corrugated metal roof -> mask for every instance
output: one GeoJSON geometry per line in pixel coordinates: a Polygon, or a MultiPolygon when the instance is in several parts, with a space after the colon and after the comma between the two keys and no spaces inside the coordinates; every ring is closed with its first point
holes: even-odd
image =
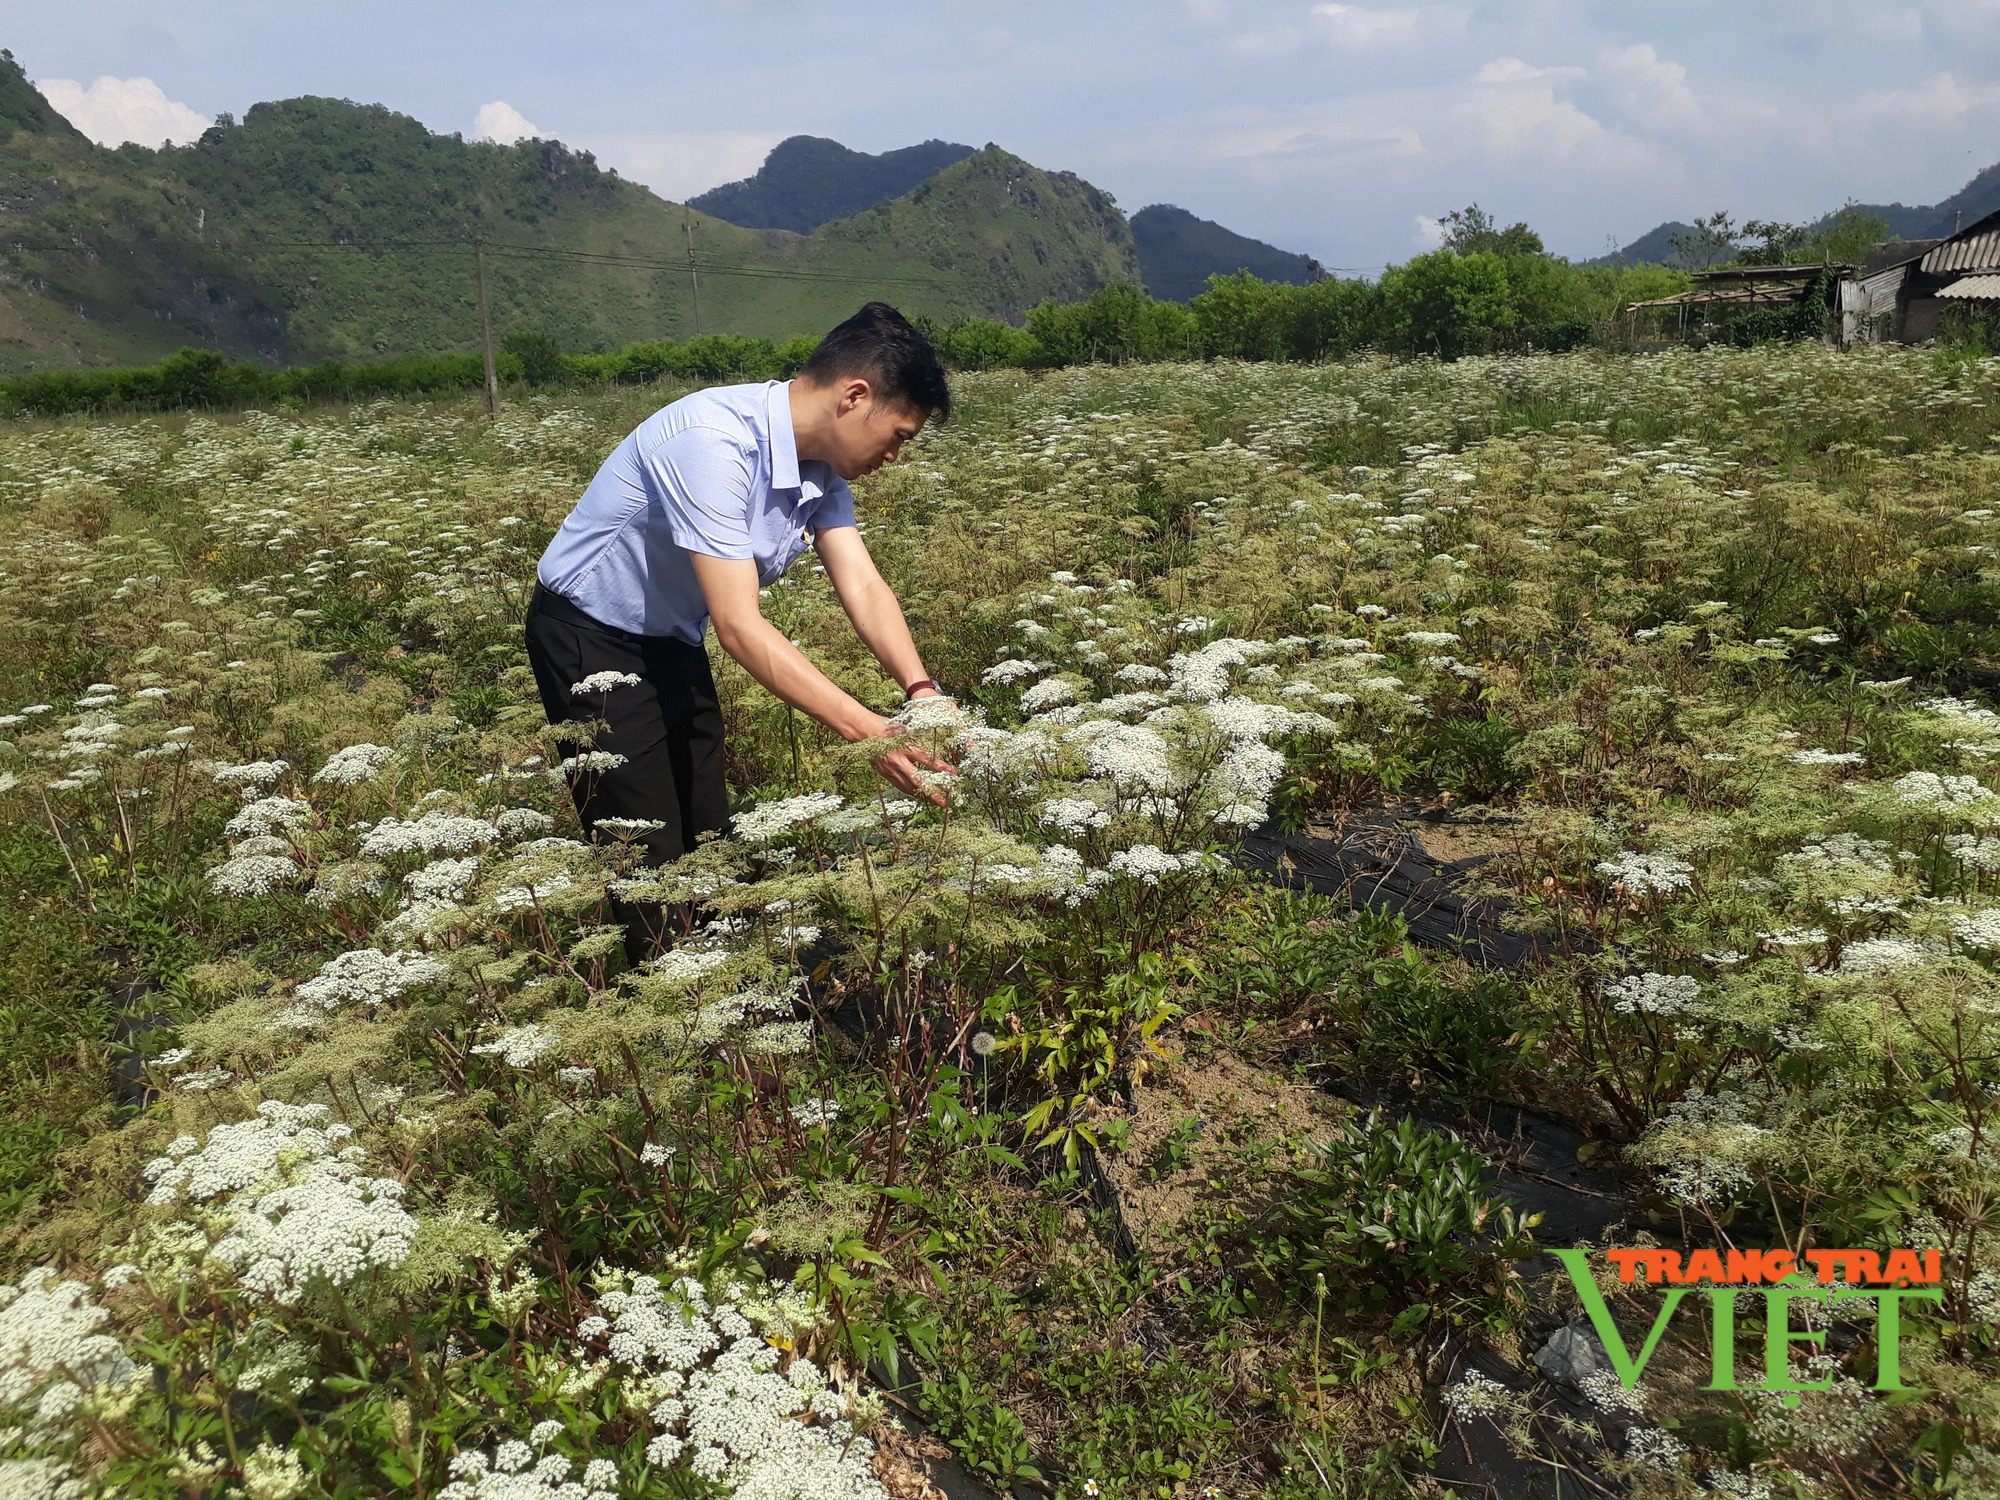
{"type": "Polygon", "coordinates": [[[1983,233],[1948,240],[1925,255],[1920,265],[1923,272],[1935,274],[1957,271],[2000,270],[2000,230],[1990,230],[1983,233]]]}
{"type": "Polygon", "coordinates": [[[1983,300],[2000,300],[2000,273],[1964,277],[1941,289],[1937,295],[1944,298],[1983,300]]]}

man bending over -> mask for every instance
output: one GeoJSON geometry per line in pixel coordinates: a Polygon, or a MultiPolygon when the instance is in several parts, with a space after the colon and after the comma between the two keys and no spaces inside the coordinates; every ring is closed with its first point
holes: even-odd
{"type": "MultiPolygon", "coordinates": [[[[525,625],[527,652],[550,723],[601,718],[609,725],[594,747],[622,759],[605,770],[572,772],[570,786],[586,830],[609,818],[660,824],[639,837],[650,865],[674,860],[727,822],[722,716],[703,638],[711,620],[720,646],[769,691],[850,741],[883,738],[877,769],[902,791],[928,796],[916,771],[950,769],[917,746],[895,741],[893,723],[840,689],[760,613],[759,590],[784,574],[811,541],[856,632],[909,698],[935,695],[898,603],[859,536],[849,481],[891,463],[931,416],[947,420],[952,402],[943,370],[927,340],[893,308],[869,303],[826,337],[796,380],[714,388],[691,394],[648,417],[607,459],[544,553],[525,625]]],[[[666,937],[658,908],[624,908],[627,953],[637,962],[657,951],[666,937]]]]}

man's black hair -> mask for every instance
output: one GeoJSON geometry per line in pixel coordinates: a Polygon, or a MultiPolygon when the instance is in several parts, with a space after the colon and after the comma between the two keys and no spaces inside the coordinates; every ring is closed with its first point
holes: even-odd
{"type": "Polygon", "coordinates": [[[826,335],[799,374],[811,384],[824,386],[846,377],[866,378],[876,397],[890,404],[911,406],[940,422],[948,420],[953,404],[944,369],[928,339],[892,306],[878,301],[869,303],[826,335]]]}

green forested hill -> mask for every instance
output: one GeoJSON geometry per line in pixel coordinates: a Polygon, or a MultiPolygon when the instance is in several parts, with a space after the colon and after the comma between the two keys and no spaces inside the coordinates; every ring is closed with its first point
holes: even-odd
{"type": "Polygon", "coordinates": [[[991,144],[904,194],[818,229],[808,242],[831,263],[877,261],[940,277],[961,289],[961,304],[970,312],[974,298],[985,315],[1017,319],[1042,300],[1075,301],[1116,282],[1140,284],[1139,261],[1131,230],[1110,196],[1071,173],[1048,173],[991,144]]]}
{"type": "Polygon", "coordinates": [[[751,177],[714,188],[688,201],[693,207],[736,224],[756,228],[781,228],[807,234],[822,224],[864,210],[885,199],[901,195],[948,166],[973,154],[973,148],[936,139],[880,154],[859,153],[829,138],[800,135],[787,138],[771,150],[757,173],[751,177]]]}
{"type": "Polygon", "coordinates": [[[990,145],[895,200],[806,234],[742,228],[664,200],[555,142],[469,143],[381,107],[310,97],[255,105],[239,123],[224,116],[197,144],[160,151],[97,148],[68,126],[0,53],[0,372],[148,360],[190,343],[278,362],[467,350],[477,339],[471,239],[487,240],[496,332],[543,331],[574,350],[696,332],[689,246],[698,264],[701,330],[778,337],[823,329],[873,295],[935,317],[1018,316],[1043,298],[1071,298],[1139,275],[1130,231],[1108,196],[1071,175],[1047,173],[990,145]]]}

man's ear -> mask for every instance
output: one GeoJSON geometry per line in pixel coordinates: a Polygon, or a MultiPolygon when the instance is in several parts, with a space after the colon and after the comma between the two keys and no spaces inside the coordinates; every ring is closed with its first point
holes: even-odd
{"type": "Polygon", "coordinates": [[[872,399],[873,392],[869,382],[864,377],[854,376],[839,382],[836,413],[843,416],[864,406],[872,399]]]}

